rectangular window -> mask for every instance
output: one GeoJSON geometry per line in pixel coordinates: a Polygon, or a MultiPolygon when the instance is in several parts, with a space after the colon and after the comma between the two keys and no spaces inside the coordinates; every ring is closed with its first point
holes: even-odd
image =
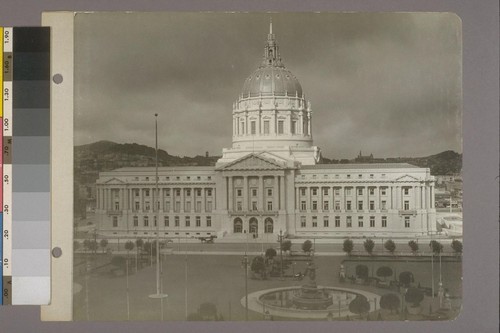
{"type": "Polygon", "coordinates": [[[335,202],[335,211],[340,211],[340,201],[338,200],[336,201],[335,202]]]}
{"type": "Polygon", "coordinates": [[[410,218],[409,216],[405,216],[405,228],[410,228],[410,218]]]}
{"type": "Polygon", "coordinates": [[[315,211],[317,210],[317,201],[312,201],[312,210],[315,211]]]}
{"type": "Polygon", "coordinates": [[[165,211],[168,211],[166,212],[170,211],[170,202],[166,201],[168,202],[165,202],[165,211]]]}
{"type": "Polygon", "coordinates": [[[272,211],[273,209],[273,205],[272,201],[268,201],[267,204],[267,209],[268,211],[272,211]]]}
{"type": "Polygon", "coordinates": [[[119,210],[120,209],[119,204],[119,202],[115,202],[114,205],[114,210],[119,210]]]}
{"type": "Polygon", "coordinates": [[[381,195],[384,196],[386,195],[387,191],[384,187],[382,190],[381,188],[381,195]]]}
{"type": "Polygon", "coordinates": [[[201,189],[197,189],[196,192],[196,196],[200,197],[202,193],[201,189]]]}
{"type": "Polygon", "coordinates": [[[113,227],[118,227],[118,218],[117,216],[113,216],[113,227]]]}
{"type": "Polygon", "coordinates": [[[237,196],[240,197],[242,196],[242,189],[237,189],[237,196]]]}
{"type": "Polygon", "coordinates": [[[207,227],[211,227],[212,225],[212,223],[211,216],[207,216],[206,219],[206,223],[207,227]]]}
{"type": "Polygon", "coordinates": [[[327,196],[328,194],[329,196],[329,189],[327,188],[323,188],[323,195],[327,196]]]}
{"type": "Polygon", "coordinates": [[[374,216],[370,216],[370,227],[375,227],[375,218],[374,216]]]}
{"type": "Polygon", "coordinates": [[[201,201],[197,201],[196,204],[196,209],[195,207],[196,212],[201,212],[201,201]]]}
{"type": "Polygon", "coordinates": [[[362,216],[358,216],[358,227],[363,227],[363,218],[362,216]]]}
{"type": "Polygon", "coordinates": [[[175,222],[175,227],[179,227],[180,225],[180,220],[179,216],[175,216],[175,220],[174,224],[175,222]]]}
{"type": "Polygon", "coordinates": [[[371,211],[375,210],[375,203],[374,201],[370,201],[369,204],[369,208],[371,211]]]}
{"type": "Polygon", "coordinates": [[[251,135],[255,135],[256,133],[256,121],[251,121],[251,135]]]}
{"type": "Polygon", "coordinates": [[[242,122],[240,124],[240,134],[243,135],[245,134],[245,124],[246,123],[242,122]]]}
{"type": "Polygon", "coordinates": [[[317,227],[317,216],[313,216],[312,219],[312,227],[317,227]]]}
{"type": "Polygon", "coordinates": [[[369,191],[369,195],[374,195],[375,191],[375,189],[374,188],[370,188],[369,191]]]}
{"type": "Polygon", "coordinates": [[[273,190],[271,189],[267,189],[267,194],[268,196],[272,196],[273,194],[273,190]]]}
{"type": "Polygon", "coordinates": [[[291,134],[295,134],[296,132],[296,123],[298,123],[294,120],[292,120],[291,125],[291,134]]]}
{"type": "Polygon", "coordinates": [[[324,227],[329,227],[329,220],[328,216],[324,216],[324,227]]]}
{"type": "Polygon", "coordinates": [[[253,211],[257,211],[257,202],[256,201],[252,201],[252,209],[253,211]]]}
{"type": "Polygon", "coordinates": [[[145,190],[145,195],[146,197],[150,196],[150,190],[148,189],[145,190]]]}
{"type": "Polygon", "coordinates": [[[242,211],[242,203],[241,201],[237,201],[236,205],[237,209],[237,211],[242,211]]]}
{"type": "Polygon", "coordinates": [[[196,227],[200,227],[201,225],[201,218],[200,216],[196,216],[196,227]]]}
{"type": "Polygon", "coordinates": [[[324,201],[323,204],[323,210],[328,211],[329,209],[329,201],[324,201]]]}
{"type": "Polygon", "coordinates": [[[305,196],[306,194],[306,189],[305,188],[301,188],[301,196],[305,196]]]}
{"type": "Polygon", "coordinates": [[[165,227],[169,227],[169,216],[164,216],[164,225],[165,227]]]}
{"type": "Polygon", "coordinates": [[[340,196],[340,189],[336,188],[334,191],[334,195],[338,196],[339,194],[340,196]]]}
{"type": "Polygon", "coordinates": [[[340,227],[340,218],[339,216],[335,216],[335,227],[340,227]]]}
{"type": "Polygon", "coordinates": [[[348,196],[352,195],[351,194],[351,188],[346,188],[345,190],[345,194],[348,196]]]}
{"type": "MultiPolygon", "coordinates": [[[[207,189],[207,196],[210,196],[208,197],[212,196],[212,189],[207,189]]],[[[210,180],[210,177],[209,178],[210,180]]]]}
{"type": "Polygon", "coordinates": [[[305,216],[301,216],[301,227],[304,228],[306,227],[306,218],[305,216]]]}
{"type": "Polygon", "coordinates": [[[155,214],[154,219],[154,226],[157,227],[157,217],[155,214]]]}
{"type": "Polygon", "coordinates": [[[347,211],[351,211],[352,209],[351,201],[347,201],[346,204],[346,209],[347,211]]]}
{"type": "Polygon", "coordinates": [[[305,211],[306,209],[306,201],[301,201],[301,205],[300,209],[301,211],[305,211]]]}
{"type": "Polygon", "coordinates": [[[140,210],[140,203],[139,202],[135,202],[135,209],[136,211],[140,210]]]}
{"type": "Polygon", "coordinates": [[[409,195],[409,188],[404,188],[404,195],[409,195]]]}
{"type": "Polygon", "coordinates": [[[144,216],[143,221],[144,227],[148,227],[149,225],[149,221],[148,216],[144,216]]]}
{"type": "Polygon", "coordinates": [[[381,210],[386,210],[387,208],[387,203],[384,199],[382,202],[381,200],[381,210]]]}
{"type": "Polygon", "coordinates": [[[375,178],[374,177],[374,174],[370,174],[369,177],[371,179],[375,178]]]}
{"type": "Polygon", "coordinates": [[[409,210],[409,201],[405,200],[404,203],[404,210],[409,210]]]}
{"type": "Polygon", "coordinates": [[[149,202],[145,202],[145,210],[148,211],[151,209],[150,203],[149,202]]]}
{"type": "Polygon", "coordinates": [[[191,201],[190,203],[189,201],[185,203],[185,210],[186,212],[190,212],[191,210],[191,201]]]}
{"type": "Polygon", "coordinates": [[[186,216],[185,219],[185,225],[186,227],[190,227],[190,216],[186,216]]]}
{"type": "Polygon", "coordinates": [[[139,197],[140,192],[138,191],[140,190],[135,190],[134,192],[136,197],[139,197]]]}
{"type": "Polygon", "coordinates": [[[347,216],[346,219],[346,227],[350,228],[351,226],[352,228],[352,218],[351,216],[347,216]]]}
{"type": "Polygon", "coordinates": [[[252,196],[255,196],[253,197],[257,196],[257,189],[252,189],[252,196]]]}
{"type": "Polygon", "coordinates": [[[317,195],[317,188],[312,188],[312,195],[315,196],[317,195]]]}
{"type": "Polygon", "coordinates": [[[212,201],[208,201],[206,205],[206,211],[208,212],[212,212],[212,201]]]}
{"type": "Polygon", "coordinates": [[[191,196],[191,190],[190,189],[186,189],[186,195],[187,197],[191,196]]]}
{"type": "Polygon", "coordinates": [[[283,120],[279,120],[278,123],[278,134],[284,134],[284,122],[283,120]]]}
{"type": "Polygon", "coordinates": [[[363,195],[363,189],[362,188],[358,188],[358,195],[363,195]]]}
{"type": "Polygon", "coordinates": [[[358,210],[363,210],[363,201],[358,201],[358,210]]]}
{"type": "Polygon", "coordinates": [[[385,227],[383,228],[387,227],[387,218],[386,216],[382,216],[381,221],[382,227],[385,227]]]}
{"type": "Polygon", "coordinates": [[[176,191],[176,196],[180,196],[181,194],[181,190],[179,189],[174,190],[176,191]]]}
{"type": "Polygon", "coordinates": [[[264,120],[264,134],[269,134],[269,122],[268,120],[264,120]]]}

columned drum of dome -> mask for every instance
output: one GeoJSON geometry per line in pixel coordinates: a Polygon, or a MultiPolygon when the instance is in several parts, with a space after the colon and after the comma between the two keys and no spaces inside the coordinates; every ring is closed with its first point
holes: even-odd
{"type": "Polygon", "coordinates": [[[218,163],[228,163],[255,151],[264,151],[283,158],[297,161],[305,165],[315,164],[319,159],[319,149],[313,146],[312,127],[312,116],[311,103],[306,100],[302,87],[294,74],[286,68],[281,59],[279,46],[273,33],[271,23],[262,61],[259,67],[245,79],[241,93],[233,105],[233,124],[232,147],[223,151],[223,156],[218,163]]]}

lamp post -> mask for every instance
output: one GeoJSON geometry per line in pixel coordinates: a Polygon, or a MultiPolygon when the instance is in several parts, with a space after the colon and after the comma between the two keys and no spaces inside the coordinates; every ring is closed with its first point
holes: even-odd
{"type": "Polygon", "coordinates": [[[248,321],[248,258],[247,254],[248,250],[248,232],[244,232],[246,233],[246,247],[243,260],[242,263],[244,267],[245,273],[245,320],[248,321]]]}
{"type": "Polygon", "coordinates": [[[282,247],[282,238],[283,240],[282,230],[280,229],[279,237],[280,249],[280,280],[282,281],[284,280],[283,275],[283,264],[282,247]]]}
{"type": "MultiPolygon", "coordinates": [[[[148,296],[151,298],[160,299],[160,304],[161,318],[163,321],[163,298],[165,298],[169,295],[162,293],[162,287],[160,275],[160,257],[159,234],[159,204],[158,199],[159,195],[158,184],[159,179],[158,174],[158,132],[157,119],[158,115],[156,112],[155,117],[155,189],[156,191],[153,196],[153,210],[155,211],[156,225],[156,293],[148,296]]],[[[152,253],[152,247],[151,250],[152,253]]]]}

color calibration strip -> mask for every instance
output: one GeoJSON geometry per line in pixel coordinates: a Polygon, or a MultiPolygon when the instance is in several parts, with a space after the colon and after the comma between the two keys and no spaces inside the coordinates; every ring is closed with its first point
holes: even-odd
{"type": "Polygon", "coordinates": [[[3,304],[31,304],[35,305],[48,304],[50,300],[50,135],[50,29],[45,27],[16,27],[4,29],[3,36],[3,136],[3,262],[3,304]]]}

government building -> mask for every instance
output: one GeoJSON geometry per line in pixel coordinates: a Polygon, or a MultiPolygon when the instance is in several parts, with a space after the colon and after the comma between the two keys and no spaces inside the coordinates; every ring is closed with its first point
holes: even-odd
{"type": "Polygon", "coordinates": [[[436,231],[436,213],[434,205],[434,179],[428,168],[421,168],[406,164],[320,164],[320,149],[313,145],[311,104],[306,98],[299,81],[283,64],[271,24],[261,65],[244,82],[242,91],[233,105],[232,147],[223,149],[222,156],[213,167],[158,167],[158,191],[156,191],[156,171],[154,167],[129,167],[100,173],[96,185],[96,221],[99,234],[109,236],[118,235],[126,237],[153,237],[159,228],[161,238],[217,236],[229,240],[242,241],[249,236],[273,242],[280,231],[289,238],[399,237],[412,238],[425,236],[436,231]]]}

